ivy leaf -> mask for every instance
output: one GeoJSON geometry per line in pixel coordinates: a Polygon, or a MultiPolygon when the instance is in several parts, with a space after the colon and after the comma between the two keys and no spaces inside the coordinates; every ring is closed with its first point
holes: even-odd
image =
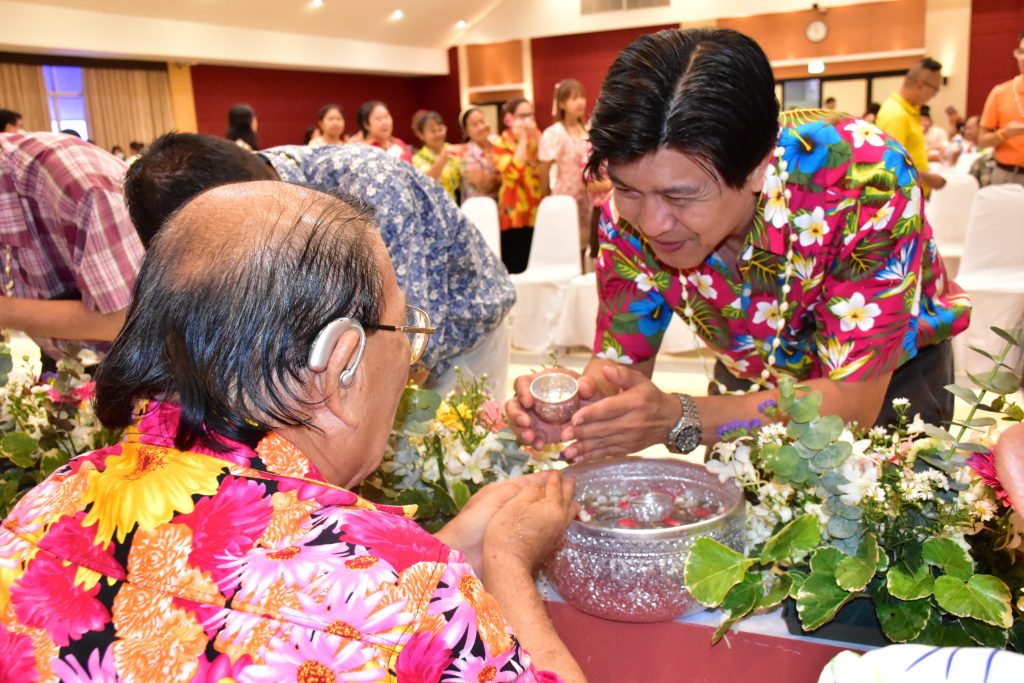
{"type": "Polygon", "coordinates": [[[726,617],[716,630],[713,636],[713,644],[722,638],[734,623],[750,613],[757,605],[764,592],[764,583],[758,572],[750,572],[745,575],[741,583],[730,590],[721,605],[721,609],[726,613],[726,617]]]}
{"type": "Polygon", "coordinates": [[[872,599],[875,605],[876,613],[885,635],[891,640],[898,643],[906,643],[918,637],[926,627],[933,609],[928,599],[905,601],[890,595],[883,585],[876,590],[872,594],[872,599]]]}
{"type": "Polygon", "coordinates": [[[759,563],[766,564],[786,559],[792,563],[798,562],[820,543],[821,537],[820,525],[816,516],[808,514],[795,518],[765,542],[759,559],[759,563]]]}
{"type": "Polygon", "coordinates": [[[754,561],[746,558],[741,554],[709,538],[705,537],[697,540],[691,547],[685,564],[684,577],[686,588],[696,600],[709,607],[716,607],[722,603],[731,589],[743,580],[745,574],[754,561]]]}
{"type": "Polygon", "coordinates": [[[790,595],[794,584],[794,579],[790,572],[777,577],[776,580],[767,593],[761,596],[756,607],[759,610],[765,610],[773,608],[780,604],[783,600],[790,595]]]}
{"type": "Polygon", "coordinates": [[[915,600],[930,596],[934,589],[934,578],[930,568],[926,565],[920,565],[916,571],[908,572],[902,565],[895,565],[889,569],[886,579],[887,590],[893,596],[901,600],[915,600]]]}
{"type": "Polygon", "coordinates": [[[974,619],[966,618],[960,620],[960,624],[965,633],[976,643],[985,647],[999,649],[1003,649],[1007,646],[1008,632],[1006,629],[997,627],[974,619]]]}
{"type": "Polygon", "coordinates": [[[939,568],[947,575],[966,581],[973,575],[973,568],[971,560],[966,551],[950,539],[940,538],[933,538],[925,541],[923,545],[922,556],[925,562],[939,568]]]}
{"type": "Polygon", "coordinates": [[[0,440],[0,448],[17,466],[25,468],[30,468],[34,466],[36,458],[32,456],[36,453],[38,447],[38,443],[34,438],[23,432],[12,432],[3,436],[2,440],[0,440]]]}
{"type": "Polygon", "coordinates": [[[797,597],[797,609],[803,628],[808,631],[813,631],[832,619],[840,608],[854,596],[836,583],[835,570],[844,557],[843,553],[837,549],[829,547],[818,550],[812,558],[811,563],[812,571],[799,589],[797,597]]]}
{"type": "Polygon", "coordinates": [[[843,558],[836,567],[836,582],[843,589],[849,591],[862,591],[874,576],[877,569],[879,557],[879,546],[873,534],[867,532],[859,545],[856,556],[843,558]]]}
{"type": "Polygon", "coordinates": [[[452,483],[452,497],[458,510],[462,510],[468,502],[471,496],[470,488],[462,481],[460,480],[452,483]]]}
{"type": "Polygon", "coordinates": [[[939,607],[955,616],[962,617],[971,617],[992,625],[1007,629],[1013,624],[1010,606],[1011,596],[1006,584],[994,576],[978,574],[970,577],[966,582],[952,575],[941,576],[935,580],[934,596],[939,607]]]}
{"type": "Polygon", "coordinates": [[[795,600],[801,588],[807,577],[807,573],[797,570],[792,570],[792,569],[787,572],[785,576],[791,580],[792,584],[789,593],[789,597],[791,597],[795,600]]]}
{"type": "Polygon", "coordinates": [[[913,642],[931,645],[938,647],[974,647],[974,641],[966,634],[961,625],[964,620],[958,620],[951,624],[945,624],[937,610],[933,609],[930,614],[927,625],[913,642]]]}

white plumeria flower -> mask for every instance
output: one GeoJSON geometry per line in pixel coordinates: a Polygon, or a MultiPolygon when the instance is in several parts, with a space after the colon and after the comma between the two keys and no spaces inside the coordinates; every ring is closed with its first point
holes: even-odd
{"type": "Polygon", "coordinates": [[[741,375],[745,374],[749,367],[749,361],[745,359],[736,360],[730,356],[722,356],[720,359],[726,367],[736,375],[741,375]]]}
{"type": "Polygon", "coordinates": [[[638,289],[644,292],[648,292],[654,288],[654,283],[647,273],[639,273],[634,279],[635,284],[637,285],[638,289]]]}
{"type": "Polygon", "coordinates": [[[719,478],[720,482],[724,483],[735,477],[735,471],[731,463],[716,459],[710,459],[705,464],[705,468],[710,472],[719,478]]]}
{"type": "Polygon", "coordinates": [[[712,286],[713,280],[710,275],[695,273],[688,276],[688,281],[695,286],[700,294],[707,299],[714,301],[717,297],[717,290],[712,286]]]}
{"type": "Polygon", "coordinates": [[[919,185],[915,184],[911,190],[911,195],[901,215],[901,218],[906,219],[917,216],[920,212],[922,193],[919,185]]]}
{"type": "Polygon", "coordinates": [[[907,434],[915,434],[924,433],[925,425],[920,413],[917,413],[911,423],[907,427],[907,434]]]}
{"type": "MultiPolygon", "coordinates": [[[[874,321],[881,313],[880,307],[874,303],[867,303],[862,293],[856,291],[850,298],[829,306],[832,313],[840,317],[840,326],[843,333],[858,329],[863,332],[870,330],[874,325],[874,321]]],[[[756,316],[754,322],[757,322],[756,316]]]]}
{"type": "Polygon", "coordinates": [[[810,213],[801,215],[796,217],[793,222],[799,230],[799,241],[802,247],[817,243],[820,247],[823,243],[824,237],[829,231],[829,227],[825,221],[824,209],[821,207],[817,207],[810,213]]]}
{"type": "Polygon", "coordinates": [[[877,231],[886,228],[894,214],[894,211],[890,203],[887,203],[879,208],[877,212],[868,221],[864,226],[877,231]]]}
{"type": "Polygon", "coordinates": [[[757,302],[755,313],[753,319],[754,324],[764,323],[774,328],[780,316],[779,303],[776,299],[770,302],[765,301],[757,302]]]}
{"type": "Polygon", "coordinates": [[[851,455],[842,466],[841,473],[848,483],[839,485],[838,489],[843,492],[841,496],[841,502],[851,506],[856,506],[872,486],[876,484],[879,472],[875,463],[868,457],[851,455]]]}
{"type": "Polygon", "coordinates": [[[781,227],[786,224],[788,216],[784,184],[776,173],[774,166],[769,164],[766,171],[762,193],[765,199],[764,219],[775,227],[781,227]]]}
{"type": "Polygon", "coordinates": [[[854,139],[854,147],[859,149],[866,143],[875,147],[883,146],[884,142],[881,136],[882,132],[878,127],[866,121],[859,119],[844,127],[844,130],[851,132],[854,139]]]}
{"type": "Polygon", "coordinates": [[[615,347],[609,347],[596,355],[597,357],[612,361],[624,365],[630,365],[634,364],[634,360],[623,352],[621,355],[615,347]]]}

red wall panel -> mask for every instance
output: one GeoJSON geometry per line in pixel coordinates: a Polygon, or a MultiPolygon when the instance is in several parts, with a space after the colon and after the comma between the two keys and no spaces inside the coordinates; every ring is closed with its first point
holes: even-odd
{"type": "Polygon", "coordinates": [[[543,129],[552,123],[551,111],[555,85],[564,78],[575,78],[583,84],[588,99],[587,116],[592,110],[607,71],[621,50],[639,36],[666,28],[678,28],[678,25],[668,25],[625,29],[584,34],[538,38],[531,40],[531,53],[533,65],[533,82],[538,125],[543,129]]]}
{"type": "Polygon", "coordinates": [[[992,87],[1015,76],[1019,73],[1012,53],[1024,28],[1024,0],[985,0],[972,2],[972,17],[970,31],[970,44],[967,107],[968,115],[981,114],[987,96],[992,87]]]}
{"type": "Polygon", "coordinates": [[[258,119],[258,138],[261,147],[289,144],[301,144],[305,130],[315,124],[319,107],[327,103],[339,103],[344,109],[347,134],[358,131],[357,109],[365,101],[378,98],[387,104],[395,121],[394,134],[414,146],[418,143],[411,129],[411,117],[418,108],[438,109],[450,124],[450,140],[458,140],[457,119],[459,107],[457,59],[454,48],[449,53],[450,75],[434,77],[400,77],[206,65],[192,66],[192,78],[199,132],[224,136],[228,111],[233,104],[241,102],[253,106],[258,119]]]}

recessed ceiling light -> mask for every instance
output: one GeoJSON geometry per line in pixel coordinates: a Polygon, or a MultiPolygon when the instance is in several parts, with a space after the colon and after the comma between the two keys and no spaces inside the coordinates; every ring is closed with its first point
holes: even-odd
{"type": "Polygon", "coordinates": [[[462,30],[466,28],[468,23],[464,20],[459,20],[455,25],[456,30],[462,30]]]}
{"type": "Polygon", "coordinates": [[[310,5],[313,9],[322,7],[323,3],[323,0],[311,0],[310,5]]]}
{"type": "Polygon", "coordinates": [[[808,64],[807,69],[809,74],[820,74],[825,72],[826,68],[825,62],[822,60],[811,60],[808,64]]]}
{"type": "Polygon", "coordinates": [[[404,13],[401,9],[396,9],[391,13],[390,17],[389,17],[391,21],[398,21],[404,18],[404,13]]]}

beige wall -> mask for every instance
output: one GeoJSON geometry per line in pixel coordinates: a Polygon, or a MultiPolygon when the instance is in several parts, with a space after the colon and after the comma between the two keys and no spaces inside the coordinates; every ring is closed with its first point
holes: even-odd
{"type": "Polygon", "coordinates": [[[848,80],[822,81],[822,104],[829,97],[835,97],[837,102],[837,109],[859,117],[866,110],[867,100],[867,79],[859,78],[848,80]]]}
{"type": "Polygon", "coordinates": [[[175,129],[179,132],[186,132],[193,133],[198,132],[194,97],[193,93],[190,66],[182,63],[167,63],[171,103],[175,124],[175,129]]]}
{"type": "Polygon", "coordinates": [[[947,105],[953,105],[962,114],[966,113],[968,65],[972,0],[927,0],[925,18],[925,47],[928,55],[938,60],[943,66],[943,75],[949,80],[929,104],[933,111],[933,120],[944,127],[948,123],[943,111],[947,105]]]}

